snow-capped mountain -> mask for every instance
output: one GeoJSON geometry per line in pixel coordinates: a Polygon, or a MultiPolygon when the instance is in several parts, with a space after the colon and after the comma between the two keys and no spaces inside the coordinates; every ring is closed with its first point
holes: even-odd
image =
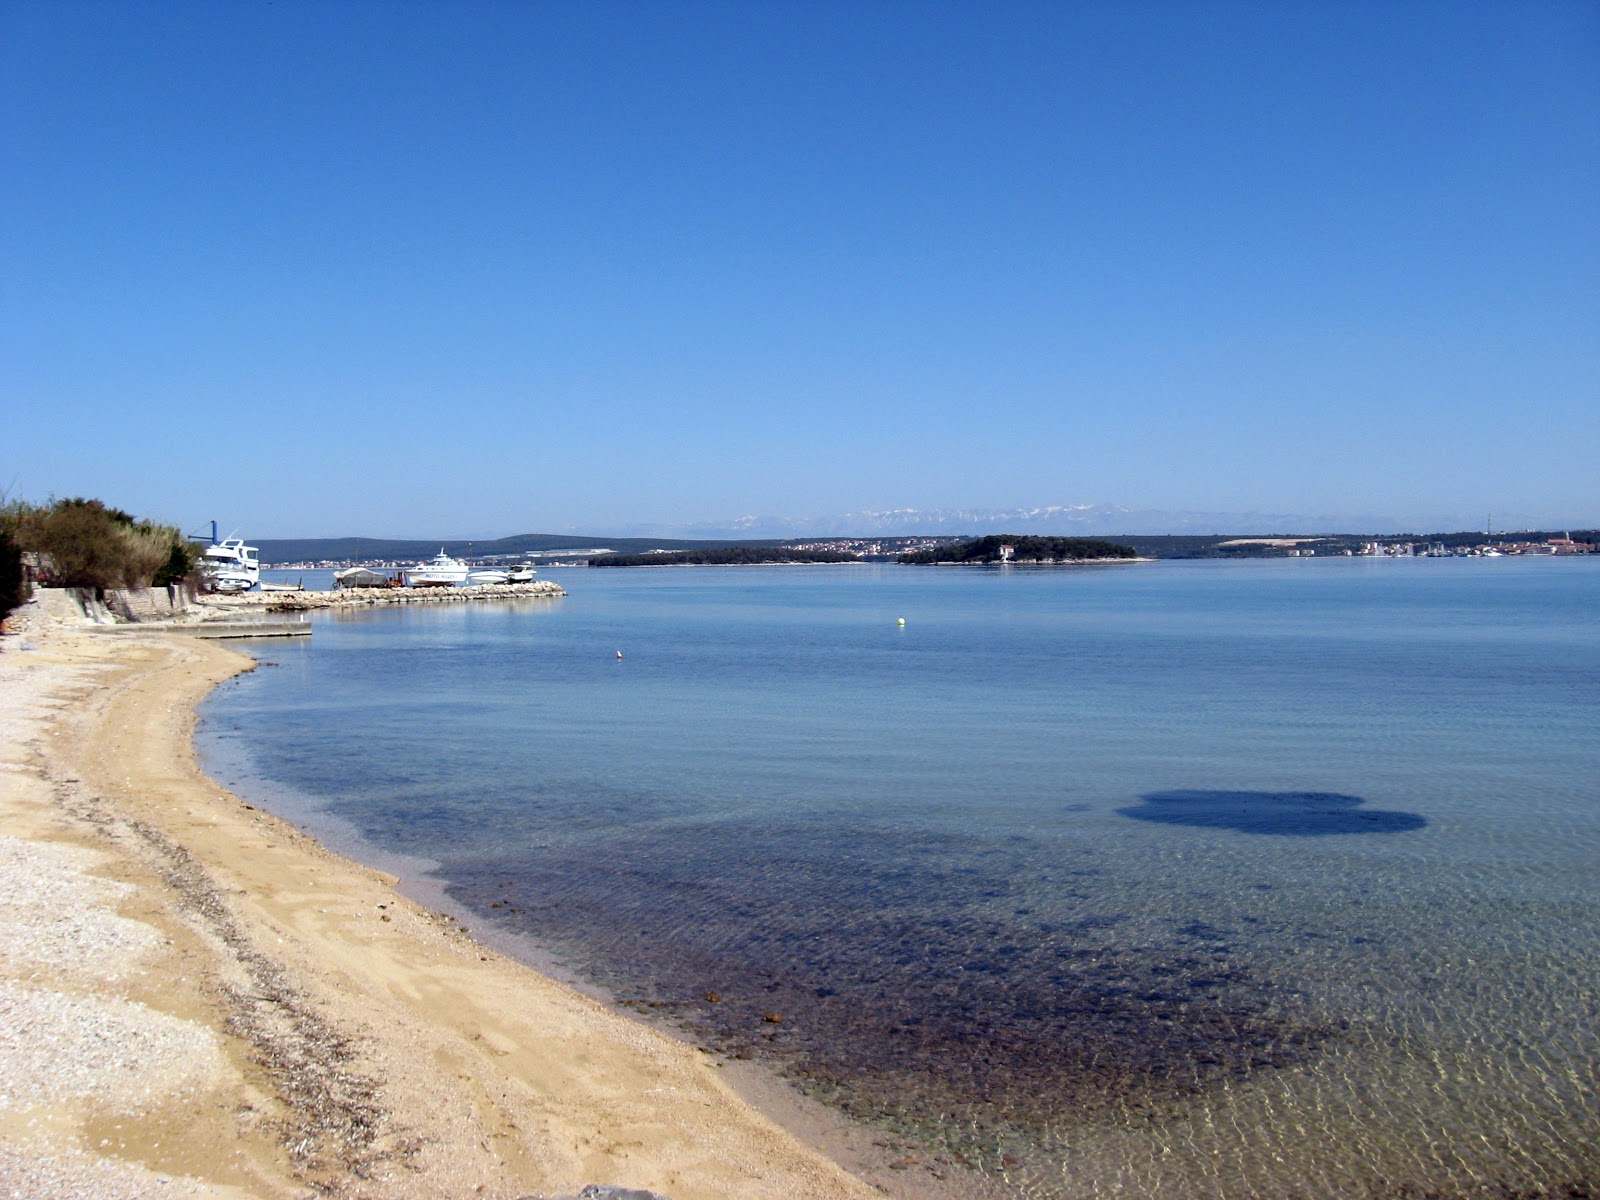
{"type": "Polygon", "coordinates": [[[673,526],[648,526],[616,531],[619,535],[713,539],[787,539],[838,536],[979,535],[1004,532],[1021,534],[1098,536],[1114,534],[1243,534],[1361,532],[1380,533],[1425,532],[1453,527],[1447,518],[1438,523],[1397,521],[1393,518],[1356,514],[1322,515],[1245,512],[1195,512],[1129,508],[1106,503],[995,509],[901,508],[807,517],[749,515],[723,521],[673,526]]]}

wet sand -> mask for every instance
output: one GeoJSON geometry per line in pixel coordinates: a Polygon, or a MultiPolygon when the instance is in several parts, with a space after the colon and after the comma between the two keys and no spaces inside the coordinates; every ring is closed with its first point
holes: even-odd
{"type": "MultiPolygon", "coordinates": [[[[36,1196],[568,1196],[593,1183],[652,1190],[677,1200],[721,1197],[844,1200],[883,1194],[739,1098],[714,1059],[475,942],[454,919],[399,895],[393,877],[355,864],[219,787],[200,772],[193,755],[194,706],[219,682],[254,665],[245,655],[180,635],[101,636],[75,625],[65,598],[46,596],[17,615],[0,641],[0,1083],[0,1190],[36,1196]]],[[[821,1142],[840,1136],[819,1124],[805,1138],[821,1142]]]]}

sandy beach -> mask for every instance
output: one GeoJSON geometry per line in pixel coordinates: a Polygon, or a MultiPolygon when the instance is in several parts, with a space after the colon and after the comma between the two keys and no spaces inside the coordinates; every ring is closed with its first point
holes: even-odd
{"type": "Polygon", "coordinates": [[[235,650],[175,634],[104,636],[80,626],[65,596],[46,594],[14,615],[0,644],[0,1194],[9,1196],[428,1197],[574,1197],[588,1184],[647,1190],[679,1200],[728,1197],[839,1200],[883,1194],[740,1099],[714,1059],[476,943],[454,920],[399,895],[390,876],[354,864],[211,782],[197,767],[192,748],[195,706],[217,683],[254,664],[235,650]]]}

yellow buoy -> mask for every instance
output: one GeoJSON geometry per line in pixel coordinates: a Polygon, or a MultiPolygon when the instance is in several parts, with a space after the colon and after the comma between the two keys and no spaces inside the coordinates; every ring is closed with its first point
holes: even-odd
{"type": "Polygon", "coordinates": [[[903,627],[906,623],[904,617],[898,619],[898,625],[903,627]]]}

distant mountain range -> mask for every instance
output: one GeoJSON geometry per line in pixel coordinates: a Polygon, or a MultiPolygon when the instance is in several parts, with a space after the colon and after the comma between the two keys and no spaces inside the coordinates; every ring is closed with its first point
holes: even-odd
{"type": "MultiPolygon", "coordinates": [[[[1136,539],[1162,537],[1186,539],[1280,535],[1421,535],[1472,531],[1482,524],[1459,514],[1404,520],[1366,515],[1324,515],[1172,511],[1096,504],[1004,509],[895,509],[806,518],[749,516],[721,522],[639,525],[587,533],[536,533],[497,538],[376,539],[370,537],[257,539],[265,563],[316,561],[419,561],[443,548],[455,555],[502,556],[604,546],[618,553],[640,553],[653,549],[694,549],[707,543],[766,542],[821,539],[927,536],[971,537],[998,534],[1136,539]]],[[[1537,523],[1520,513],[1494,517],[1496,531],[1533,529],[1537,523]]],[[[1171,548],[1147,548],[1152,555],[1176,552],[1171,548]]]]}
{"type": "MultiPolygon", "coordinates": [[[[1110,503],[999,509],[902,508],[814,517],[746,516],[727,521],[680,525],[638,525],[615,531],[618,536],[705,539],[774,539],[1010,533],[1061,536],[1097,536],[1127,534],[1309,534],[1356,531],[1384,535],[1471,527],[1474,523],[1458,515],[1432,518],[1421,522],[1358,514],[1301,514],[1246,512],[1198,512],[1127,508],[1110,503]]],[[[1522,518],[1508,514],[1505,528],[1522,518]]]]}

